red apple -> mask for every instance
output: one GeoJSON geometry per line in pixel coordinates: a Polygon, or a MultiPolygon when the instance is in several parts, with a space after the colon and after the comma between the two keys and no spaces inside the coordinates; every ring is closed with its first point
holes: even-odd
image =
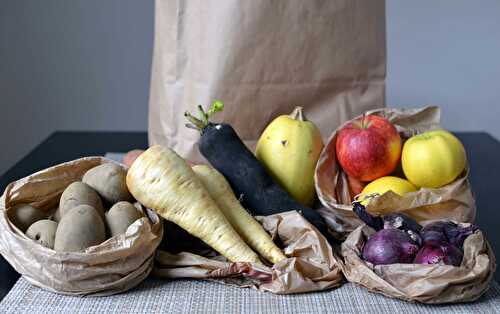
{"type": "Polygon", "coordinates": [[[374,115],[368,115],[347,124],[338,132],[336,144],[336,153],[338,161],[345,172],[350,176],[361,181],[370,181],[389,174],[394,171],[398,164],[401,154],[401,138],[395,127],[385,118],[374,115]]]}
{"type": "Polygon", "coordinates": [[[136,149],[130,151],[124,155],[122,162],[124,164],[128,167],[130,167],[135,160],[145,151],[143,150],[136,149]]]}
{"type": "Polygon", "coordinates": [[[351,199],[354,200],[355,196],[361,193],[365,186],[366,186],[366,182],[362,182],[355,178],[348,175],[347,178],[348,185],[351,199]]]}

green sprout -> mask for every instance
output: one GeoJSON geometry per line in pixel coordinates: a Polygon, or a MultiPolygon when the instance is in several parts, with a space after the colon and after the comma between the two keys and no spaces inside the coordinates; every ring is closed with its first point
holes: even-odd
{"type": "Polygon", "coordinates": [[[223,111],[224,107],[223,102],[219,100],[215,100],[212,104],[206,113],[201,105],[197,107],[200,117],[196,117],[192,115],[186,111],[184,115],[190,123],[185,125],[186,127],[196,129],[201,131],[209,124],[209,120],[212,115],[218,112],[223,111]]]}

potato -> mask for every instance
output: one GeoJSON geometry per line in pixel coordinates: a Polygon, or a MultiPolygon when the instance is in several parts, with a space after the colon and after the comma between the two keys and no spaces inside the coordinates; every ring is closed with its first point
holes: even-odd
{"type": "Polygon", "coordinates": [[[52,220],[56,222],[59,222],[61,219],[61,212],[59,206],[53,213],[51,217],[52,220]]]}
{"type": "Polygon", "coordinates": [[[56,233],[54,248],[56,251],[69,252],[73,252],[82,251],[89,247],[97,245],[101,243],[105,240],[105,226],[101,217],[95,209],[88,205],[80,205],[70,210],[64,215],[59,223],[56,233]]]}
{"type": "Polygon", "coordinates": [[[67,187],[62,194],[60,199],[59,206],[60,216],[62,217],[71,209],[80,205],[88,205],[92,207],[97,210],[102,217],[104,217],[104,209],[100,198],[97,192],[88,185],[82,182],[74,182],[67,187]]]}
{"type": "Polygon", "coordinates": [[[30,226],[35,222],[44,219],[48,216],[42,211],[29,205],[25,204],[26,205],[21,205],[8,211],[8,216],[11,222],[19,229],[24,233],[28,228],[30,226]]]}
{"type": "Polygon", "coordinates": [[[116,203],[105,215],[106,222],[110,232],[111,236],[119,235],[120,234],[124,234],[129,226],[138,219],[142,218],[143,216],[138,209],[134,207],[131,203],[124,201],[116,203]]]}
{"type": "Polygon", "coordinates": [[[55,236],[58,224],[54,221],[43,219],[45,220],[40,220],[31,225],[26,232],[26,235],[31,239],[35,241],[48,248],[53,249],[54,247],[55,236]]]}
{"type": "Polygon", "coordinates": [[[121,166],[111,163],[105,163],[87,171],[83,177],[82,181],[87,184],[100,194],[99,195],[109,203],[114,204],[121,201],[131,201],[132,197],[127,188],[126,183],[126,176],[127,172],[121,166]]]}

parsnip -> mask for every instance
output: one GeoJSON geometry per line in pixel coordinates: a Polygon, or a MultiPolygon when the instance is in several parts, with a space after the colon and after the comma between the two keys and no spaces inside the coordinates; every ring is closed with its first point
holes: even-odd
{"type": "Polygon", "coordinates": [[[286,258],[282,252],[274,243],[270,236],[256,220],[244,209],[236,198],[229,184],[221,173],[209,166],[205,165],[195,165],[192,168],[211,196],[216,202],[222,212],[234,228],[240,235],[247,244],[248,244],[265,258],[274,264],[286,258]]]}
{"type": "Polygon", "coordinates": [[[188,164],[179,156],[173,150],[159,146],[153,146],[140,155],[134,162],[128,171],[126,179],[127,186],[132,195],[145,206],[153,209],[164,218],[175,223],[193,235],[201,239],[232,262],[246,262],[261,263],[257,255],[240,237],[222,213],[203,185],[188,164]]]}

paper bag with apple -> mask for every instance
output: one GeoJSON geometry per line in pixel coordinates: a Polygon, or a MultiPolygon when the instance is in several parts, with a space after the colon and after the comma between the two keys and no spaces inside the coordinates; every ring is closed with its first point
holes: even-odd
{"type": "Polygon", "coordinates": [[[468,179],[468,166],[465,150],[458,139],[440,127],[440,109],[435,106],[415,109],[406,109],[386,108],[369,111],[363,115],[345,123],[332,133],[321,154],[315,172],[315,183],[318,196],[324,207],[320,211],[332,233],[339,238],[343,238],[362,223],[352,210],[352,200],[363,198],[363,203],[371,214],[382,214],[390,212],[402,212],[420,222],[442,219],[447,219],[459,222],[474,222],[476,209],[475,203],[468,179]]]}

